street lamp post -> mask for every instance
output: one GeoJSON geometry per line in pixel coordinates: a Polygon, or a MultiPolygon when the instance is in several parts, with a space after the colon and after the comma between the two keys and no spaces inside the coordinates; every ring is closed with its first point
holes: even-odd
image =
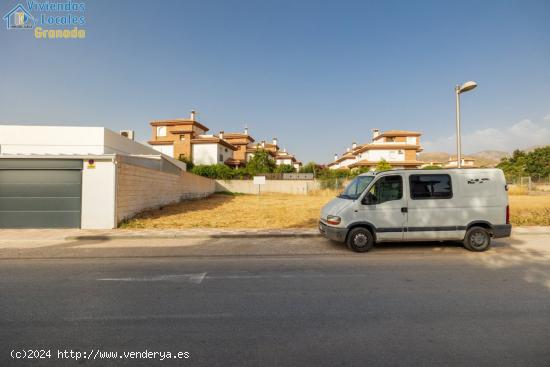
{"type": "Polygon", "coordinates": [[[471,90],[477,87],[477,84],[473,81],[468,81],[461,86],[457,84],[455,87],[456,101],[456,138],[457,168],[461,168],[461,143],[460,120],[460,94],[471,90]]]}

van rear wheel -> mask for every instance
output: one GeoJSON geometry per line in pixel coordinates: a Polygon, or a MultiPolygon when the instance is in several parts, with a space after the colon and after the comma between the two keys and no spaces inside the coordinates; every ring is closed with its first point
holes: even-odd
{"type": "Polygon", "coordinates": [[[464,240],[464,247],[471,251],[477,252],[481,252],[485,251],[490,248],[491,240],[490,232],[486,229],[481,227],[471,227],[466,233],[464,240]]]}
{"type": "Polygon", "coordinates": [[[356,252],[365,252],[369,251],[373,248],[374,244],[374,238],[372,234],[368,229],[362,228],[355,228],[350,231],[347,237],[346,242],[348,248],[356,252]]]}

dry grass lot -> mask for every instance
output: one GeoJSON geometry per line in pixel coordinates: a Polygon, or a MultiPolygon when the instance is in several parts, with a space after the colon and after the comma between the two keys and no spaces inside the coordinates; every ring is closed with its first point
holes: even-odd
{"type": "MultiPolygon", "coordinates": [[[[122,228],[294,228],[314,227],[317,223],[321,207],[335,196],[335,191],[320,191],[308,196],[285,194],[264,194],[260,196],[250,195],[228,195],[216,194],[207,199],[192,201],[188,201],[145,212],[127,222],[122,224],[122,228]]],[[[531,195],[510,195],[511,218],[514,225],[550,225],[550,195],[539,196],[531,195]]]]}
{"type": "Polygon", "coordinates": [[[513,225],[541,225],[550,226],[550,195],[509,195],[510,205],[510,211],[511,221],[513,225]]]}

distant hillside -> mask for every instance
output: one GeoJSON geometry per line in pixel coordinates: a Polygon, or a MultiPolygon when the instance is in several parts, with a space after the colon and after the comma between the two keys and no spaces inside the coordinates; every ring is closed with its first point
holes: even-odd
{"type": "MultiPolygon", "coordinates": [[[[472,154],[466,154],[466,156],[471,157],[475,159],[478,166],[487,167],[493,167],[497,165],[503,157],[509,157],[510,153],[505,152],[501,151],[483,151],[472,154]]],[[[428,162],[432,161],[435,162],[447,162],[451,154],[444,152],[423,152],[418,154],[418,160],[428,162]]]]}
{"type": "Polygon", "coordinates": [[[450,156],[450,154],[449,153],[441,152],[422,152],[418,154],[418,160],[428,162],[447,162],[450,156]]]}
{"type": "Polygon", "coordinates": [[[501,159],[505,157],[509,157],[510,155],[509,153],[501,151],[482,151],[477,153],[469,155],[476,159],[477,165],[482,166],[489,167],[493,167],[500,163],[501,159]]]}

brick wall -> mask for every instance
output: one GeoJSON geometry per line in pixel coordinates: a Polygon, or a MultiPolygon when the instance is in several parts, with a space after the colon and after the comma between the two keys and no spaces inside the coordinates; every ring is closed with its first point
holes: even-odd
{"type": "Polygon", "coordinates": [[[179,175],[167,173],[152,169],[132,165],[125,163],[119,163],[117,166],[117,194],[116,198],[117,222],[131,217],[148,208],[153,208],[183,200],[200,198],[208,196],[215,191],[215,181],[186,172],[181,171],[179,175]]]}

